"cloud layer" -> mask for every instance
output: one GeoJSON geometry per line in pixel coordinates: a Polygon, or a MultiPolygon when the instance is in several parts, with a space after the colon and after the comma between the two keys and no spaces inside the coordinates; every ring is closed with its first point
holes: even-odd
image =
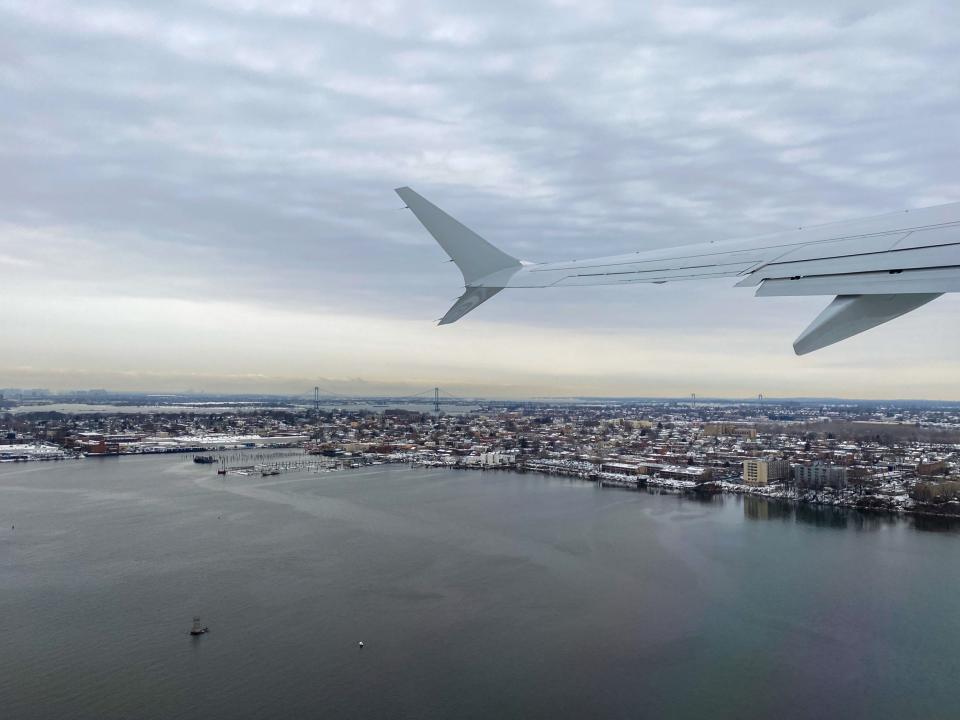
{"type": "Polygon", "coordinates": [[[141,371],[155,385],[198,372],[216,389],[219,378],[369,378],[396,383],[434,377],[472,387],[643,394],[666,392],[662,367],[671,366],[669,386],[712,393],[812,394],[960,397],[947,359],[960,350],[960,337],[941,337],[959,306],[949,296],[907,318],[801,361],[791,356],[790,343],[825,302],[821,299],[758,300],[726,283],[503,293],[456,327],[431,326],[459,292],[459,275],[390,191],[409,184],[512,254],[536,260],[560,259],[737,236],[960,199],[956,130],[960,125],[955,43],[960,11],[943,2],[685,3],[496,3],[258,0],[146,3],[0,0],[0,209],[0,271],[9,314],[0,376],[25,372],[42,384],[71,386],[97,372],[119,380],[141,371]],[[238,324],[219,327],[225,306],[234,309],[238,324]],[[902,371],[910,365],[927,369],[919,383],[902,371]],[[131,335],[151,354],[129,353],[131,335]]]}

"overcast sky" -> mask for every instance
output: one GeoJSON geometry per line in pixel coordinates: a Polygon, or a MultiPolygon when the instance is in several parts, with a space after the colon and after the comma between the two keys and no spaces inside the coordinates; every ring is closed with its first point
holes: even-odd
{"type": "Polygon", "coordinates": [[[803,358],[794,357],[791,343],[829,298],[756,298],[728,280],[649,286],[505,291],[454,326],[433,325],[463,289],[459,273],[391,190],[407,184],[511,254],[539,262],[720,239],[960,200],[959,6],[945,1],[671,2],[508,2],[280,0],[135,1],[0,0],[0,298],[0,385],[165,390],[308,391],[315,383],[343,392],[418,390],[438,384],[453,393],[524,395],[552,394],[903,397],[959,398],[960,299],[948,295],[904,318],[803,358]]]}

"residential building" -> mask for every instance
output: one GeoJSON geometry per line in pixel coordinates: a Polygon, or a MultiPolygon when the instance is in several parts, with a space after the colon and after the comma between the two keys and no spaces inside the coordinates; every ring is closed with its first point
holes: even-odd
{"type": "Polygon", "coordinates": [[[816,489],[821,489],[826,486],[841,489],[847,486],[848,471],[846,467],[816,462],[811,464],[793,465],[791,473],[794,481],[798,487],[816,489]]]}
{"type": "Polygon", "coordinates": [[[752,458],[744,461],[743,468],[743,479],[746,485],[764,486],[772,482],[781,481],[789,477],[790,469],[789,460],[752,458]]]}

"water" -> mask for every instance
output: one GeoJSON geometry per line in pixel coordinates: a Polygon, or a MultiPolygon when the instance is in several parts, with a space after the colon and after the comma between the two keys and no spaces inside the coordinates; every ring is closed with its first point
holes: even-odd
{"type": "Polygon", "coordinates": [[[960,583],[956,560],[960,535],[939,525],[822,509],[795,511],[754,498],[722,497],[703,502],[673,496],[598,489],[580,481],[498,472],[463,472],[383,466],[330,474],[223,479],[180,455],[11,465],[0,468],[0,706],[9,718],[584,718],[818,718],[823,717],[956,718],[960,583]],[[197,640],[187,635],[194,613],[212,630],[197,640]]]}
{"type": "Polygon", "coordinates": [[[60,413],[72,415],[97,414],[180,414],[188,413],[199,414],[214,414],[282,410],[289,410],[289,407],[266,404],[216,404],[208,403],[159,405],[153,404],[128,405],[118,404],[63,403],[45,403],[41,404],[28,404],[6,409],[5,411],[13,414],[46,413],[60,413]]]}
{"type": "MultiPolygon", "coordinates": [[[[271,411],[301,411],[313,408],[313,403],[301,401],[298,405],[279,405],[267,403],[234,403],[230,404],[196,403],[161,405],[141,405],[65,403],[26,404],[4,410],[13,414],[46,413],[54,412],[74,415],[93,414],[180,414],[191,413],[201,415],[244,412],[271,411]]],[[[382,412],[386,409],[395,410],[405,410],[423,413],[433,413],[432,401],[425,400],[417,403],[400,401],[322,400],[319,408],[326,413],[333,410],[382,412]]],[[[441,412],[452,415],[465,414],[480,409],[480,404],[445,400],[441,404],[441,412]]]]}

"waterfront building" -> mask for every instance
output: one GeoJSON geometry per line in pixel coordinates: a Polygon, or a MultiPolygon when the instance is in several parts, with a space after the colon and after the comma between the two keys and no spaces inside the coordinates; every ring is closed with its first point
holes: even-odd
{"type": "Polygon", "coordinates": [[[821,489],[826,486],[841,489],[847,486],[848,472],[846,467],[833,465],[826,463],[816,462],[809,464],[794,465],[791,470],[792,478],[798,487],[816,489],[821,489]]]}
{"type": "Polygon", "coordinates": [[[462,456],[458,459],[458,464],[469,466],[477,466],[485,468],[492,467],[508,467],[513,466],[516,461],[516,454],[497,451],[489,451],[485,452],[477,452],[462,456]]]}
{"type": "Polygon", "coordinates": [[[605,462],[601,464],[601,472],[635,476],[642,475],[647,475],[651,472],[649,463],[645,464],[621,462],[605,462]]]}
{"type": "Polygon", "coordinates": [[[770,483],[787,479],[790,472],[790,465],[788,460],[751,458],[744,461],[743,470],[743,479],[745,484],[755,486],[764,486],[770,483]]]}

